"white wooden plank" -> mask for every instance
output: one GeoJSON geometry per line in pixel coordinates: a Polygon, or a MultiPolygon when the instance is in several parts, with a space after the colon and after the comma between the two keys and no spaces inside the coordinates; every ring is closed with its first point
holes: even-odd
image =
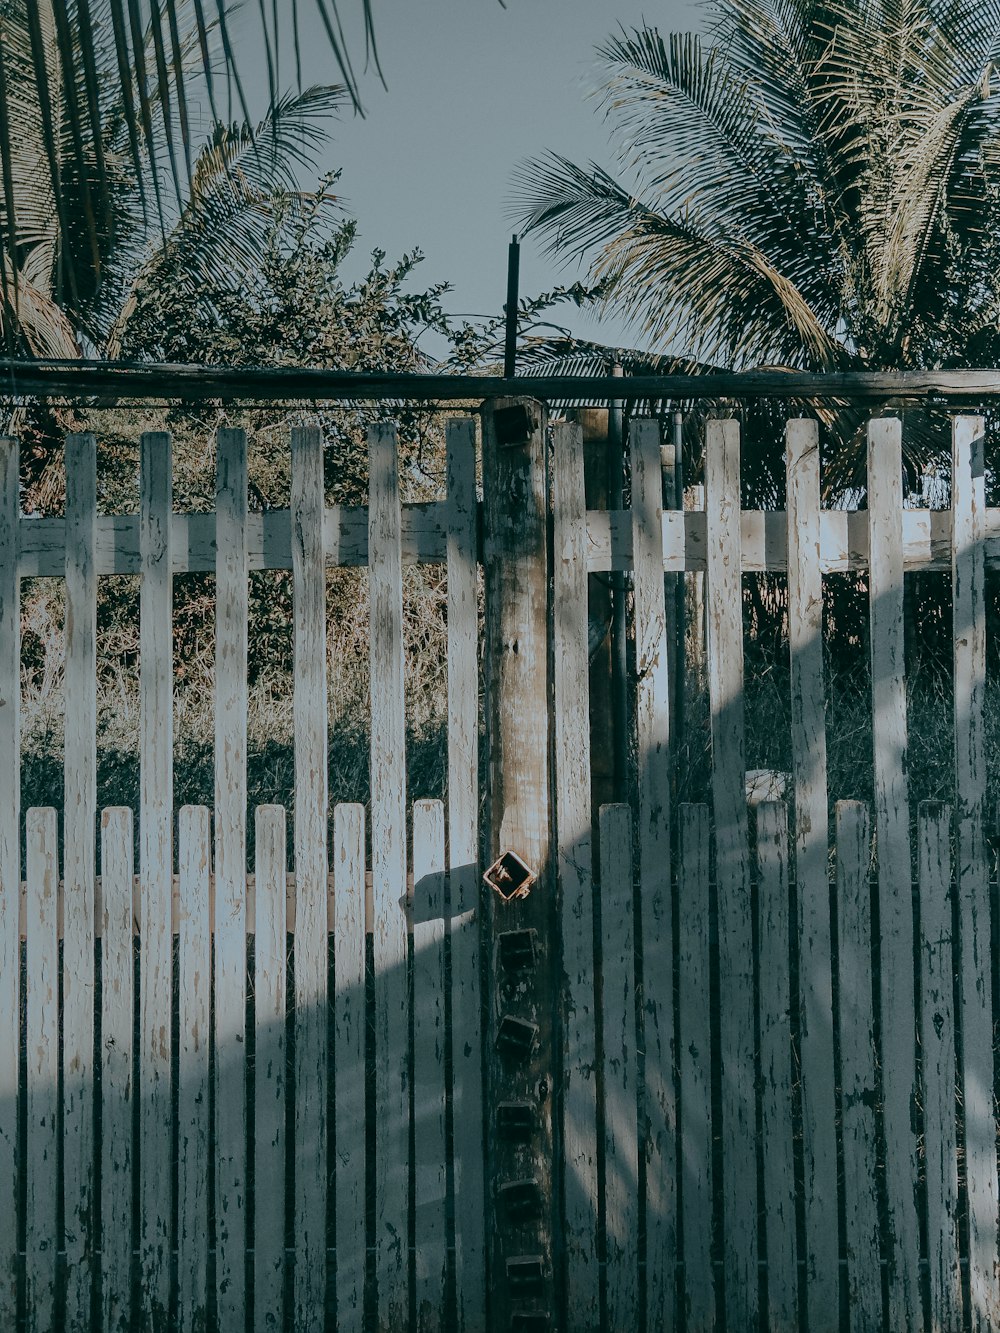
{"type": "Polygon", "coordinates": [[[917,1148],[911,1112],[915,1096],[915,1006],[913,984],[913,933],[908,786],[905,766],[906,740],[903,621],[903,577],[901,544],[902,486],[901,433],[899,420],[879,419],[868,424],[868,513],[871,566],[869,579],[872,680],[875,817],[879,883],[882,1056],[889,1235],[889,1325],[904,1327],[919,1304],[919,1234],[913,1182],[917,1179],[917,1148]]]}
{"type": "Polygon", "coordinates": [[[178,1126],[178,1175],[177,1303],[179,1327],[196,1329],[208,1326],[208,1191],[210,1164],[209,1151],[209,1046],[211,959],[210,902],[211,852],[211,818],[206,807],[184,806],[178,814],[178,836],[181,901],[178,928],[179,975],[178,1126]]]}
{"type": "Polygon", "coordinates": [[[985,517],[984,418],[960,416],[953,421],[952,556],[957,882],[960,926],[962,1098],[969,1219],[969,1286],[972,1329],[983,1330],[1000,1326],[998,1201],[996,1135],[993,1107],[994,1070],[989,866],[984,831],[986,780],[984,707],[986,676],[985,517]]]}
{"type": "Polygon", "coordinates": [[[365,911],[366,889],[365,864],[365,806],[358,804],[338,804],[334,817],[334,878],[333,919],[335,983],[334,1010],[335,1038],[335,1131],[336,1153],[335,1201],[336,1251],[336,1327],[343,1333],[360,1333],[364,1326],[365,1242],[365,1145],[366,1141],[365,1054],[365,911]]]}
{"type": "MultiPolygon", "coordinates": [[[[17,441],[0,436],[0,1198],[17,1199],[20,984],[20,598],[18,567],[19,455],[17,441]]],[[[17,1316],[17,1208],[0,1208],[0,1327],[14,1328],[17,1316]]]]}
{"type": "Polygon", "coordinates": [[[638,752],[638,838],[643,990],[644,1087],[639,1094],[646,1128],[645,1157],[646,1213],[646,1322],[651,1329],[673,1321],[676,1251],[676,1114],[673,1077],[673,942],[671,892],[670,696],[669,673],[671,646],[667,643],[661,544],[662,497],[659,424],[655,421],[634,421],[631,428],[632,495],[636,653],[635,721],[638,752]]]}
{"type": "Polygon", "coordinates": [[[446,1183],[444,943],[445,930],[444,873],[445,832],[443,803],[436,801],[416,801],[413,807],[413,1001],[415,1260],[415,1303],[417,1327],[423,1333],[434,1333],[446,1327],[446,1183]]]}
{"type": "Polygon", "coordinates": [[[96,767],[96,620],[97,582],[94,567],[94,535],[96,511],[96,440],[91,433],[66,437],[66,491],[64,836],[63,1057],[63,1170],[66,1330],[89,1329],[93,1274],[94,1164],[93,1105],[96,767]]]}
{"type": "Polygon", "coordinates": [[[255,1333],[266,1333],[284,1327],[285,1247],[286,982],[286,817],[284,807],[266,804],[255,811],[255,863],[254,1010],[255,1036],[254,1086],[254,1175],[255,1203],[253,1244],[255,1333]]]}
{"type": "Polygon", "coordinates": [[[57,1188],[58,1044],[59,1025],[57,912],[59,883],[57,814],[54,809],[29,809],[26,816],[28,906],[26,982],[26,1146],[25,1293],[28,1333],[49,1333],[55,1326],[57,1235],[57,1188]]]}
{"type": "Polygon", "coordinates": [[[140,845],[141,907],[139,1101],[140,1111],[140,1227],[141,1309],[150,1329],[165,1328],[168,1314],[172,1173],[170,1160],[171,1076],[170,1024],[172,961],[172,583],[169,534],[172,497],[171,439],[167,434],[145,433],[140,444],[140,535],[142,574],[140,589],[140,845]]]}
{"type": "Polygon", "coordinates": [[[133,1163],[133,1045],[134,993],[133,922],[133,822],[130,808],[113,808],[102,812],[101,1055],[101,1265],[102,1327],[105,1333],[129,1333],[133,1326],[131,1302],[133,1163]]]}
{"type": "Polygon", "coordinates": [[[245,1279],[247,1163],[246,1078],[245,1063],[246,945],[247,684],[248,590],[246,543],[247,495],[247,450],[245,433],[237,430],[220,430],[217,435],[217,525],[215,687],[215,806],[214,1005],[215,1041],[216,1302],[219,1333],[244,1333],[247,1297],[245,1279]]]}
{"type": "MultiPolygon", "coordinates": [[[[830,897],[828,871],[827,769],[823,664],[823,597],[820,564],[820,484],[818,423],[814,420],[794,420],[786,427],[788,598],[791,704],[791,728],[800,993],[798,1006],[801,1060],[806,1288],[809,1326],[813,1333],[839,1329],[839,1277],[830,897]]],[[[782,1316],[792,1320],[794,1290],[782,1316]]]]}
{"type": "MultiPolygon", "coordinates": [[[[637,1328],[640,1323],[638,1258],[639,1180],[634,952],[631,810],[627,805],[605,805],[599,812],[603,979],[603,1056],[606,1260],[608,1326],[617,1329],[637,1328]]],[[[584,1324],[578,1327],[594,1326],[593,1310],[584,1324]]]]}
{"type": "Polygon", "coordinates": [[[682,1300],[688,1333],[712,1333],[716,1326],[715,1278],[712,1256],[713,1228],[713,1178],[712,1051],[710,1009],[707,998],[710,994],[710,835],[708,806],[684,804],[679,812],[678,896],[679,900],[678,986],[679,1075],[682,1123],[681,1162],[683,1189],[684,1282],[682,1300]]]}
{"type": "Polygon", "coordinates": [[[300,428],[292,432],[295,783],[294,847],[296,903],[295,936],[295,1084],[294,1321],[297,1333],[322,1333],[325,1322],[326,1267],[327,1047],[328,942],[327,937],[327,710],[325,583],[323,551],[323,462],[321,433],[315,428],[300,428]]]}
{"type": "Polygon", "coordinates": [[[882,1303],[877,1186],[877,1168],[875,1039],[871,920],[871,843],[868,810],[861,802],[841,801],[836,806],[836,831],[840,1050],[848,1308],[850,1327],[856,1333],[882,1327],[882,1303]]]}
{"type": "Polygon", "coordinates": [[[447,567],[448,667],[448,856],[450,898],[452,1089],[454,1157],[454,1222],[456,1317],[457,1333],[477,1333],[486,1320],[485,1221],[482,1060],[480,1006],[480,879],[478,871],[479,721],[476,465],[475,423],[467,419],[449,421],[446,431],[448,490],[447,567]]]}
{"type": "Polygon", "coordinates": [[[396,438],[394,427],[378,426],[369,430],[369,555],[371,714],[371,799],[374,930],[376,1079],[376,1266],[378,1322],[389,1328],[406,1321],[408,1310],[408,1262],[409,1000],[407,981],[406,867],[404,674],[402,628],[402,576],[396,438]]]}
{"type": "MultiPolygon", "coordinates": [[[[586,568],[583,433],[579,424],[560,423],[553,426],[553,603],[556,609],[553,619],[555,759],[557,846],[564,983],[562,1078],[564,1201],[564,1241],[566,1249],[567,1322],[585,1328],[599,1306],[599,1276],[597,1256],[597,1112],[595,983],[588,644],[588,588],[586,568]]],[[[635,1098],[634,1072],[628,1087],[635,1098]]]]}
{"type": "MultiPolygon", "coordinates": [[[[790,972],[791,968],[788,867],[788,822],[785,804],[767,801],[757,807],[758,896],[757,901],[760,962],[760,986],[759,993],[764,1207],[767,1256],[768,1329],[793,1333],[799,1325],[792,1112],[793,1062],[792,1058],[790,972]]],[[[823,1311],[817,1326],[826,1327],[831,1315],[823,1311]]],[[[837,1298],[834,1280],[834,1328],[836,1324],[837,1298]]]]}
{"type": "Polygon", "coordinates": [[[753,1007],[753,963],[744,749],[742,600],[740,570],[740,528],[739,425],[734,421],[711,421],[707,426],[705,464],[706,508],[710,538],[707,563],[708,665],[712,742],[712,782],[715,823],[718,908],[722,1083],[723,1252],[727,1327],[750,1328],[757,1318],[757,1266],[758,1262],[753,1007]]]}
{"type": "Polygon", "coordinates": [[[954,981],[952,935],[950,824],[951,807],[935,802],[921,802],[918,814],[918,877],[920,889],[921,977],[920,1023],[927,1200],[927,1234],[931,1329],[949,1330],[962,1327],[958,1229],[958,1185],[955,1114],[956,1068],[953,991],[954,981]]]}

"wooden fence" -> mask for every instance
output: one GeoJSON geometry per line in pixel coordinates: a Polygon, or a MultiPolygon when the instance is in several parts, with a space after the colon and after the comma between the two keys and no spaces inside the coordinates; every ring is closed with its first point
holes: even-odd
{"type": "Polygon", "coordinates": [[[449,424],[447,500],[401,506],[394,431],[372,429],[367,509],[325,507],[320,432],[293,430],[291,509],[248,513],[245,438],[220,431],[216,513],[172,514],[170,437],[142,437],[139,515],[98,516],[94,437],[69,437],[65,519],[19,516],[17,445],[0,442],[0,1174],[12,1206],[0,1210],[0,1328],[50,1329],[627,1329],[740,1330],[1000,1329],[991,866],[985,832],[985,566],[1000,563],[1000,511],[985,510],[982,420],[956,418],[950,512],[903,511],[899,423],[871,424],[866,512],[822,511],[815,424],[789,424],[787,514],[740,513],[738,425],[708,423],[704,513],[664,510],[658,424],[632,423],[630,511],[587,511],[579,427],[548,421],[539,403],[502,401],[483,410],[483,501],[477,502],[474,423],[449,424]],[[253,874],[247,866],[247,570],[291,567],[293,581],[295,786],[289,875],[284,809],[257,808],[253,874]],[[955,807],[921,803],[912,847],[903,660],[904,569],[951,569],[954,612],[955,807]],[[830,829],[824,719],[822,576],[843,569],[868,570],[875,806],[840,802],[830,829]],[[744,753],[742,571],[786,573],[791,667],[792,801],[747,808],[744,753]],[[31,573],[66,579],[64,810],[19,810],[19,579],[31,573]],[[136,845],[130,810],[96,810],[96,586],[102,574],[141,575],[140,794],[136,845]],[[325,568],[338,563],[370,568],[371,804],[328,807],[325,568]],[[173,809],[171,575],[189,569],[216,572],[216,807],[173,809]],[[591,811],[587,572],[630,571],[635,670],[630,710],[637,767],[630,802],[591,811]],[[405,765],[403,564],[443,564],[448,604],[447,802],[412,800],[405,765]],[[713,807],[672,802],[667,572],[706,574],[713,807]],[[528,897],[505,903],[481,881],[486,864],[515,850],[537,877],[528,897]],[[485,563],[486,621],[478,621],[479,558],[485,563]],[[487,790],[480,793],[480,725],[485,724],[487,790]],[[487,708],[480,712],[479,643],[484,645],[487,708]]]}

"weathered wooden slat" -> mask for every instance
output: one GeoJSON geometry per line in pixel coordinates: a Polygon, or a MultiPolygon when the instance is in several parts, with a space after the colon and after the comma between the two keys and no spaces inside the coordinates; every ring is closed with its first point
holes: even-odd
{"type": "Polygon", "coordinates": [[[962,1104],[965,1128],[965,1177],[968,1201],[970,1314],[974,1331],[1000,1327],[998,1203],[996,1137],[993,1107],[994,1068],[989,867],[984,831],[986,780],[984,707],[986,676],[985,522],[984,418],[959,416],[953,423],[952,515],[953,519],[952,573],[954,642],[954,707],[957,882],[960,930],[957,958],[961,971],[961,1054],[962,1104]]]}
{"type": "Polygon", "coordinates": [[[365,1238],[365,948],[365,912],[366,890],[365,863],[365,807],[359,804],[340,804],[335,808],[332,917],[335,957],[334,1025],[336,1178],[335,1183],[336,1270],[336,1327],[344,1333],[360,1333],[364,1326],[365,1238]]]}
{"type": "Polygon", "coordinates": [[[54,809],[29,809],[26,816],[26,845],[29,898],[26,980],[26,1134],[25,1297],[28,1333],[49,1333],[55,1326],[57,1239],[57,1189],[58,1043],[59,1026],[58,985],[57,895],[59,882],[57,813],[54,809]]]}
{"type": "Polygon", "coordinates": [[[645,1154],[646,1210],[646,1320],[650,1328],[673,1323],[676,1250],[676,1117],[673,1076],[673,942],[671,892],[670,767],[670,646],[667,641],[661,544],[662,495],[659,422],[634,421],[631,430],[632,495],[636,661],[635,721],[638,753],[638,836],[642,958],[642,1011],[645,1077],[640,1097],[646,1129],[645,1154]]]}
{"type": "MultiPolygon", "coordinates": [[[[759,995],[764,1207],[767,1248],[768,1328],[775,1333],[793,1333],[799,1327],[792,1108],[793,1066],[791,1035],[789,874],[788,819],[784,803],[764,802],[757,807],[758,896],[757,900],[760,971],[759,995]]],[[[817,1327],[827,1327],[831,1318],[828,1312],[819,1313],[817,1327]]],[[[834,1312],[838,1307],[834,1280],[834,1312]]]]}
{"type": "Polygon", "coordinates": [[[684,1279],[682,1299],[688,1333],[712,1333],[716,1326],[715,1274],[713,1266],[713,1124],[711,1087],[712,1053],[710,1013],[710,845],[709,811],[706,805],[684,804],[679,811],[678,886],[679,905],[678,978],[679,1076],[682,1126],[681,1159],[683,1206],[683,1249],[684,1279]]]}
{"type": "Polygon", "coordinates": [[[285,1029],[286,1017],[286,813],[282,806],[264,805],[255,810],[256,911],[254,945],[254,1182],[255,1200],[253,1245],[255,1333],[268,1333],[284,1327],[286,1174],[285,1169],[286,1057],[285,1029]]]}
{"type": "Polygon", "coordinates": [[[246,544],[247,496],[247,447],[244,431],[219,430],[217,437],[217,527],[215,685],[215,857],[214,944],[216,1257],[215,1282],[219,1333],[243,1333],[246,1317],[245,1251],[246,1247],[247,1137],[245,1057],[246,971],[246,929],[247,691],[248,590],[246,544]]]}
{"type": "Polygon", "coordinates": [[[295,786],[294,851],[296,886],[295,959],[295,1127],[294,1229],[296,1252],[294,1275],[294,1325],[304,1333],[322,1333],[325,1324],[327,1151],[327,993],[328,989],[327,890],[327,715],[325,570],[323,554],[323,461],[321,433],[316,427],[292,430],[292,499],[294,640],[294,706],[295,786]]]}
{"type": "MultiPolygon", "coordinates": [[[[17,441],[0,436],[0,1087],[4,1090],[0,1100],[0,1198],[17,1199],[18,1147],[18,1119],[20,996],[20,594],[18,570],[19,453],[17,441]]],[[[0,1208],[0,1327],[14,1328],[17,1317],[17,1273],[18,1257],[17,1208],[0,1208]]]]}
{"type": "Polygon", "coordinates": [[[141,912],[139,1092],[140,1128],[140,1223],[141,1309],[148,1328],[155,1333],[167,1327],[172,1183],[170,1156],[171,1084],[171,1047],[170,1032],[172,953],[172,584],[170,546],[172,475],[170,436],[146,432],[140,443],[140,537],[142,574],[140,592],[140,870],[142,889],[141,912]]]}
{"type": "MultiPolygon", "coordinates": [[[[584,550],[585,534],[584,463],[582,428],[574,423],[553,426],[553,600],[554,707],[557,844],[563,968],[562,1020],[564,1221],[566,1264],[567,1322],[580,1330],[591,1327],[599,1308],[596,1201],[598,1197],[596,1039],[588,645],[588,588],[584,550]]],[[[629,1087],[635,1101],[634,1069],[629,1087]]]]}
{"type": "Polygon", "coordinates": [[[956,1070],[951,888],[952,872],[950,844],[951,807],[935,802],[921,802],[918,813],[918,876],[920,892],[921,973],[920,1022],[927,1199],[927,1225],[931,1328],[944,1330],[962,1327],[962,1301],[959,1266],[957,1149],[955,1116],[956,1070]]]}
{"type": "Polygon", "coordinates": [[[875,1041],[871,919],[871,843],[868,810],[861,802],[841,801],[836,806],[837,904],[838,920],[839,1017],[848,1301],[849,1326],[856,1333],[882,1327],[882,1304],[876,1163],[877,1159],[875,1041]]]}
{"type": "Polygon", "coordinates": [[[415,1256],[415,1306],[418,1331],[434,1333],[446,1327],[446,1180],[444,947],[445,927],[444,876],[445,833],[443,804],[438,801],[415,801],[413,808],[413,1007],[415,1256]]]}
{"type": "Polygon", "coordinates": [[[409,1076],[409,997],[407,981],[406,860],[406,788],[400,515],[395,428],[379,426],[369,431],[369,553],[371,721],[371,797],[375,994],[376,1096],[376,1259],[378,1322],[389,1329],[406,1321],[408,1309],[409,1076]]]}
{"type": "MultiPolygon", "coordinates": [[[[823,590],[819,560],[821,515],[818,423],[814,420],[794,420],[785,428],[788,518],[788,612],[790,664],[792,773],[794,786],[795,878],[797,901],[799,965],[799,1038],[800,1042],[805,1226],[806,1298],[810,1333],[835,1333],[839,1326],[839,1285],[831,931],[828,856],[827,774],[823,648],[823,590]]],[[[785,1273],[782,1288],[788,1295],[782,1318],[794,1325],[796,1272],[785,1273]]],[[[788,1238],[794,1235],[790,1214],[786,1221],[788,1238]]]]}
{"type": "Polygon", "coordinates": [[[475,476],[475,426],[470,420],[451,420],[446,429],[448,495],[447,569],[448,665],[448,903],[451,958],[451,1027],[454,1176],[454,1223],[456,1314],[457,1333],[475,1333],[486,1321],[486,1305],[482,1045],[480,1010],[481,983],[479,837],[479,708],[476,481],[475,476]]]}
{"type": "Polygon", "coordinates": [[[178,921],[179,1009],[177,1168],[178,1187],[177,1288],[178,1323],[181,1328],[200,1329],[208,1326],[208,1188],[211,1165],[209,1153],[209,1040],[211,969],[210,925],[211,831],[210,813],[206,807],[184,806],[178,816],[178,854],[181,888],[181,908],[178,921]]]}
{"type": "Polygon", "coordinates": [[[876,840],[879,884],[882,1057],[888,1215],[889,1326],[905,1327],[919,1304],[919,1231],[913,1184],[917,1177],[917,1150],[911,1111],[915,1095],[915,1023],[913,931],[908,788],[905,761],[907,743],[904,682],[903,575],[901,542],[902,488],[901,432],[899,420],[879,419],[868,424],[868,513],[871,566],[869,581],[876,840]]]}
{"type": "Polygon", "coordinates": [[[101,852],[102,882],[101,989],[101,1259],[102,1325],[104,1333],[132,1333],[132,1312],[133,1086],[134,980],[133,929],[133,818],[128,807],[103,810],[101,852]]]}
{"type": "Polygon", "coordinates": [[[710,534],[707,571],[708,667],[711,718],[718,910],[722,1083],[723,1260],[727,1326],[751,1328],[757,1317],[757,1216],[752,931],[744,751],[742,598],[740,574],[740,526],[739,425],[732,420],[708,422],[705,461],[706,507],[710,534]]]}
{"type": "Polygon", "coordinates": [[[66,497],[64,834],[63,1057],[63,1172],[66,1332],[89,1328],[94,1256],[94,1160],[93,1107],[96,767],[96,620],[97,582],[94,570],[94,531],[96,511],[96,441],[91,433],[66,437],[66,497]]]}
{"type": "Polygon", "coordinates": [[[640,1324],[638,1251],[639,1196],[639,1161],[636,1042],[631,810],[627,805],[602,806],[599,818],[602,924],[603,992],[603,1056],[601,1072],[604,1094],[605,1224],[606,1231],[607,1327],[618,1329],[636,1328],[640,1324]]]}

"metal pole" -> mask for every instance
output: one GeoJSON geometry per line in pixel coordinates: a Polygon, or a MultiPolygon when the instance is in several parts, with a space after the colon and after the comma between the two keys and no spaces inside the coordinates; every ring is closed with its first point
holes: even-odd
{"type": "Polygon", "coordinates": [[[504,362],[504,379],[510,379],[515,376],[519,279],[519,243],[516,233],[511,240],[508,252],[508,274],[507,289],[504,362]]]}

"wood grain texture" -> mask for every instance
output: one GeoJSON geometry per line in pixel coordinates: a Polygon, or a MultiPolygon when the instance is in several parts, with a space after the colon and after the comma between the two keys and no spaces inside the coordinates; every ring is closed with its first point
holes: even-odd
{"type": "Polygon", "coordinates": [[[130,808],[104,809],[101,820],[102,914],[101,955],[101,1241],[101,1316],[103,1333],[132,1333],[132,1308],[133,1201],[133,1129],[134,1107],[133,1062],[134,1024],[133,881],[133,817],[130,808]]]}
{"type": "Polygon", "coordinates": [[[723,1252],[727,1324],[749,1329],[757,1318],[757,1218],[754,1039],[753,1028],[754,985],[744,747],[743,688],[743,643],[739,516],[740,493],[739,428],[735,421],[708,422],[705,465],[706,506],[710,534],[707,571],[708,667],[711,721],[718,908],[722,1078],[723,1194],[723,1252]]]}
{"type": "Polygon", "coordinates": [[[998,1199],[996,1140],[993,1103],[994,1069],[989,863],[984,831],[987,775],[985,755],[985,716],[987,605],[985,591],[985,511],[984,418],[960,417],[953,420],[952,521],[953,526],[952,563],[957,887],[960,937],[956,953],[961,975],[961,1072],[965,1141],[965,1180],[968,1198],[970,1315],[974,1331],[1000,1327],[998,1199]]]}
{"type": "Polygon", "coordinates": [[[147,432],[140,441],[140,539],[141,561],[140,608],[140,834],[141,916],[139,1094],[140,1126],[140,1256],[142,1317],[151,1333],[167,1328],[169,1295],[170,1222],[173,1185],[170,1155],[171,1090],[172,860],[173,659],[170,518],[172,503],[171,437],[147,432]]]}
{"type": "MultiPolygon", "coordinates": [[[[798,1291],[798,1259],[796,1247],[792,1088],[794,1079],[791,1024],[791,953],[789,896],[789,845],[787,812],[784,803],[764,802],[757,807],[758,896],[757,901],[760,972],[759,1002],[764,1204],[767,1256],[768,1328],[776,1333],[783,1330],[793,1333],[799,1326],[798,1291]]],[[[825,1312],[818,1327],[825,1327],[831,1316],[825,1312]]],[[[834,1310],[837,1305],[834,1282],[834,1310]]]]}
{"type": "Polygon", "coordinates": [[[209,1050],[211,979],[210,889],[211,873],[211,817],[207,807],[184,806],[178,816],[178,853],[181,888],[181,908],[178,925],[178,964],[179,970],[177,1128],[178,1231],[177,1242],[177,1306],[179,1327],[201,1333],[208,1328],[209,1180],[209,1050]]]}
{"type": "Polygon", "coordinates": [[[448,905],[451,960],[451,991],[450,995],[454,1174],[454,1223],[456,1322],[458,1333],[476,1333],[486,1319],[486,1267],[483,1108],[483,1059],[481,1014],[481,928],[479,858],[479,645],[475,426],[470,420],[452,420],[446,428],[448,498],[447,557],[448,674],[448,905]]]}
{"type": "Polygon", "coordinates": [[[952,874],[950,843],[951,807],[935,802],[921,802],[918,812],[918,874],[920,897],[921,971],[920,1021],[927,1201],[927,1235],[931,1330],[957,1329],[963,1324],[959,1260],[958,1182],[955,1114],[956,1070],[951,888],[952,874]]]}
{"type": "Polygon", "coordinates": [[[285,1295],[285,1215],[286,1190],[285,1131],[286,1105],[286,992],[287,980],[286,885],[286,812],[280,805],[264,805],[255,810],[256,903],[254,946],[254,1182],[255,1198],[253,1248],[255,1333],[274,1333],[284,1327],[285,1295]]]}
{"type": "MultiPolygon", "coordinates": [[[[823,649],[823,595],[820,565],[820,465],[818,423],[814,420],[789,421],[786,430],[786,458],[788,521],[788,614],[790,661],[791,729],[800,994],[798,1000],[803,1139],[806,1289],[810,1333],[837,1333],[839,1326],[839,1266],[837,1220],[837,1177],[832,988],[831,916],[828,868],[827,770],[823,649]]],[[[784,1318],[791,1319],[795,1303],[785,1305],[784,1318]]]]}
{"type": "MultiPolygon", "coordinates": [[[[17,441],[0,436],[0,1194],[10,1200],[17,1197],[20,979],[20,588],[18,570],[19,452],[17,441]]],[[[9,1207],[0,1210],[0,1327],[14,1328],[17,1316],[17,1276],[18,1258],[17,1209],[9,1207]]]]}
{"type": "Polygon", "coordinates": [[[66,1333],[89,1329],[94,1272],[94,980],[96,809],[96,635],[97,581],[94,569],[94,531],[96,511],[96,444],[93,434],[69,435],[66,441],[66,538],[64,824],[63,1062],[62,1123],[66,1333]]]}
{"type": "Polygon", "coordinates": [[[889,1326],[905,1327],[911,1312],[919,1307],[919,1229],[913,1186],[918,1166],[911,1111],[915,1095],[915,1055],[914,942],[909,831],[909,799],[905,760],[907,744],[904,677],[903,572],[900,532],[902,508],[901,428],[897,419],[881,419],[868,424],[868,512],[871,567],[869,579],[876,843],[879,881],[883,1096],[886,1145],[886,1184],[888,1200],[889,1326]]]}
{"type": "Polygon", "coordinates": [[[59,990],[57,926],[59,873],[57,815],[55,809],[29,809],[26,816],[27,881],[29,886],[26,979],[26,1112],[25,1169],[26,1173],[25,1276],[26,1327],[30,1333],[48,1333],[55,1327],[58,1187],[57,1160],[59,990]]]}
{"type": "Polygon", "coordinates": [[[294,1276],[294,1322],[297,1333],[321,1333],[325,1325],[327,1172],[316,1167],[327,1162],[327,993],[328,989],[327,888],[327,703],[325,570],[323,554],[323,459],[321,434],[315,427],[292,430],[292,537],[294,628],[294,724],[295,782],[294,851],[296,890],[295,945],[295,1019],[294,1230],[296,1245],[294,1276]]]}
{"type": "Polygon", "coordinates": [[[877,1159],[875,1037],[872,955],[870,819],[865,804],[841,800],[836,807],[837,898],[838,925],[839,1024],[846,1253],[850,1328],[857,1333],[882,1326],[882,1300],[876,1163],[877,1159]]]}
{"type": "Polygon", "coordinates": [[[214,941],[216,1261],[216,1304],[219,1333],[243,1333],[246,1317],[245,1253],[247,1241],[246,1011],[246,888],[248,583],[246,541],[247,499],[247,443],[242,430],[220,430],[217,435],[217,528],[215,670],[215,866],[214,941]]]}
{"type": "Polygon", "coordinates": [[[631,809],[621,804],[601,807],[599,820],[602,926],[603,989],[602,994],[605,1182],[604,1186],[607,1278],[606,1327],[622,1329],[639,1327],[639,1156],[635,987],[631,809]]]}
{"type": "Polygon", "coordinates": [[[336,1270],[336,1322],[341,1333],[360,1333],[364,1326],[365,1246],[365,1131],[366,1116],[365,1081],[365,924],[366,902],[365,855],[365,806],[358,804],[339,804],[334,812],[334,859],[333,930],[335,955],[334,1041],[336,1175],[335,1180],[336,1270]]]}
{"type": "MultiPolygon", "coordinates": [[[[588,648],[588,589],[585,556],[584,456],[581,426],[561,423],[553,426],[553,552],[554,760],[560,922],[562,937],[562,1132],[567,1321],[581,1331],[592,1326],[599,1311],[598,1225],[596,1022],[588,648]]],[[[634,1080],[630,1088],[635,1101],[634,1080]]]]}
{"type": "Polygon", "coordinates": [[[638,757],[638,837],[642,956],[644,1079],[640,1099],[645,1126],[646,1246],[646,1318],[650,1328],[673,1322],[676,1251],[676,1109],[674,1105],[673,1038],[673,953],[670,808],[670,646],[668,642],[660,541],[662,505],[660,434],[657,421],[634,421],[631,428],[632,497],[636,652],[635,720],[638,757]]]}
{"type": "Polygon", "coordinates": [[[713,1262],[713,1239],[715,1234],[713,1175],[713,1119],[711,1086],[712,1052],[710,1007],[705,998],[710,996],[710,826],[708,806],[685,804],[679,808],[678,891],[679,902],[678,981],[679,1079],[682,1128],[680,1155],[682,1177],[684,1282],[682,1300],[688,1333],[712,1333],[716,1326],[716,1280],[713,1262]]]}
{"type": "Polygon", "coordinates": [[[408,1311],[409,1077],[410,998],[407,979],[406,784],[400,511],[396,433],[393,427],[371,427],[369,434],[369,554],[371,723],[371,795],[375,997],[376,1092],[376,1263],[379,1323],[390,1329],[405,1321],[408,1311]]]}
{"type": "Polygon", "coordinates": [[[445,837],[444,807],[440,801],[416,801],[413,806],[413,1012],[415,1258],[415,1301],[417,1328],[422,1333],[436,1333],[446,1327],[446,1231],[447,1179],[445,1104],[445,990],[444,963],[445,913],[444,890],[445,837]]]}

